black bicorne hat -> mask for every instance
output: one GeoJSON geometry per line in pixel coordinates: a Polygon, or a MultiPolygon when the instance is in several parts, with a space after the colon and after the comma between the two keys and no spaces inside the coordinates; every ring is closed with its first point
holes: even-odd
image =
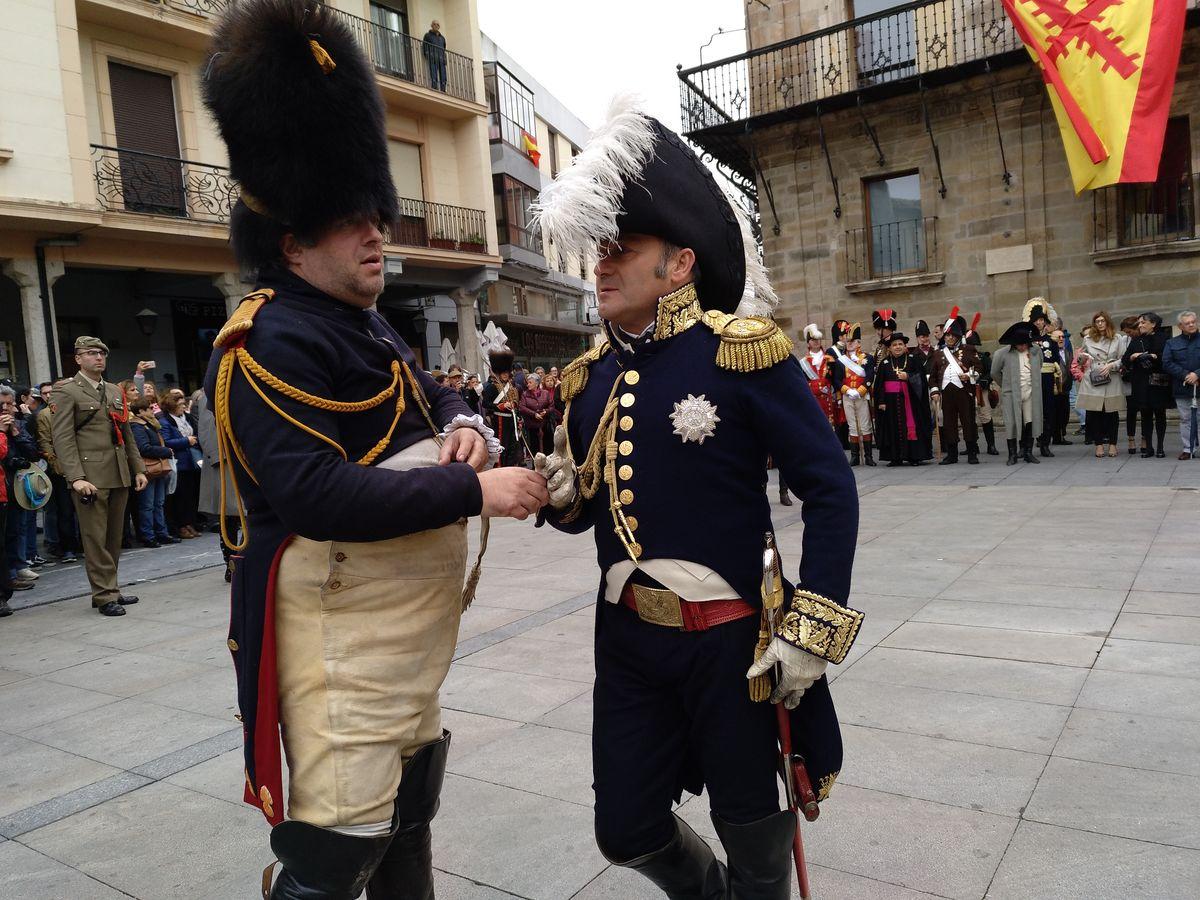
{"type": "Polygon", "coordinates": [[[917,322],[913,333],[918,337],[927,336],[931,336],[931,331],[926,321],[922,319],[917,322]]]}
{"type": "Polygon", "coordinates": [[[370,62],[340,13],[315,0],[239,0],[228,5],[215,30],[203,76],[203,96],[227,146],[231,173],[243,192],[231,216],[231,240],[240,263],[253,268],[278,259],[278,239],[288,231],[313,240],[339,221],[370,216],[385,226],[399,218],[398,201],[389,166],[384,107],[370,62]]]}
{"type": "Polygon", "coordinates": [[[1029,321],[1019,321],[1009,326],[999,339],[999,344],[1011,346],[1020,343],[1031,344],[1039,337],[1029,321]]]}

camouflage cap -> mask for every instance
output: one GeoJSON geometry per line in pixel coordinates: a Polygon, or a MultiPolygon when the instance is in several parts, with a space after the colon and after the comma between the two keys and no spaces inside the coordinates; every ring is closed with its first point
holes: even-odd
{"type": "Polygon", "coordinates": [[[109,349],[99,338],[85,335],[76,338],[74,348],[76,352],[83,350],[94,349],[98,349],[108,353],[109,349]]]}

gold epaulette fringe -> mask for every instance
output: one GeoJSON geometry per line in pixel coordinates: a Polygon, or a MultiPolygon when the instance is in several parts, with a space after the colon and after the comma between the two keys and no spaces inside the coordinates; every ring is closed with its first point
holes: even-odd
{"type": "Polygon", "coordinates": [[[786,360],[793,350],[793,343],[774,321],[768,318],[755,316],[742,318],[729,314],[710,310],[704,313],[703,323],[721,338],[715,362],[719,367],[737,372],[751,372],[766,369],[786,360]]]}
{"type": "Polygon", "coordinates": [[[274,291],[270,289],[260,289],[246,295],[222,328],[214,341],[214,348],[223,349],[252,327],[254,318],[263,306],[274,297],[274,291]]]}
{"type": "Polygon", "coordinates": [[[599,360],[611,350],[609,343],[605,341],[599,345],[592,348],[569,363],[562,369],[560,384],[560,394],[563,401],[570,401],[580,394],[586,385],[590,366],[599,360]]]}

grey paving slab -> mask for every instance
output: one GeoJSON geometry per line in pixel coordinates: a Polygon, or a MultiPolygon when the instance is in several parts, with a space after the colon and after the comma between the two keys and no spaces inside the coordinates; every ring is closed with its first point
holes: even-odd
{"type": "Polygon", "coordinates": [[[1200,580],[1200,560],[1194,559],[1177,558],[1171,559],[1163,558],[1150,565],[1142,566],[1131,588],[1142,591],[1161,591],[1194,592],[1200,580]]]}
{"type": "Polygon", "coordinates": [[[1116,621],[1112,634],[1113,638],[1200,645],[1200,616],[1189,616],[1123,612],[1116,621]]]}
{"type": "Polygon", "coordinates": [[[441,699],[443,707],[524,722],[533,721],[562,704],[590,690],[590,685],[579,682],[478,667],[454,663],[442,688],[441,699]]]}
{"type": "Polygon", "coordinates": [[[475,752],[461,755],[454,754],[447,768],[456,774],[574,803],[591,808],[593,801],[591,765],[581,765],[580,761],[590,758],[591,738],[587,734],[529,724],[508,733],[475,752]]]}
{"type": "Polygon", "coordinates": [[[440,900],[503,900],[517,896],[455,875],[453,875],[434,869],[434,888],[436,897],[440,900]]]}
{"type": "Polygon", "coordinates": [[[482,715],[443,707],[441,715],[443,728],[451,732],[451,741],[450,758],[458,758],[473,753],[521,727],[523,723],[516,721],[486,715],[482,715]]]}
{"type": "Polygon", "coordinates": [[[858,590],[856,586],[852,586],[851,601],[852,606],[863,611],[871,618],[879,616],[884,618],[906,620],[929,602],[929,596],[914,596],[910,597],[872,593],[858,590]]]}
{"type": "Polygon", "coordinates": [[[1043,755],[879,729],[849,726],[842,730],[846,761],[839,777],[840,783],[982,811],[1017,817],[1024,808],[1046,763],[1043,755]]]}
{"type": "Polygon", "coordinates": [[[1194,814],[1200,799],[1200,777],[1142,771],[1130,768],[1052,757],[1025,812],[1025,819],[1106,834],[1200,850],[1200,819],[1194,814]]]}
{"type": "Polygon", "coordinates": [[[204,667],[193,663],[158,656],[144,650],[118,652],[113,655],[49,673],[45,679],[59,683],[98,689],[118,696],[129,697],[154,689],[166,683],[177,681],[204,671],[204,667]]]}
{"type": "Polygon", "coordinates": [[[982,897],[1017,824],[1017,819],[842,785],[823,807],[820,820],[804,828],[806,855],[823,866],[946,897],[974,900],[982,897]],[[902,822],[904,827],[890,827],[902,822]]]}
{"type": "Polygon", "coordinates": [[[451,774],[446,779],[440,812],[433,824],[433,853],[439,869],[473,880],[528,898],[559,900],[577,893],[608,865],[594,845],[591,808],[451,774]],[[487,836],[487,840],[464,839],[468,836],[487,836]]]}
{"type": "Polygon", "coordinates": [[[1200,616],[1200,593],[1181,593],[1142,591],[1131,591],[1123,608],[1123,612],[1184,616],[1200,616]]]}
{"type": "Polygon", "coordinates": [[[1091,900],[1128,900],[1132,898],[1171,900],[1200,896],[1200,852],[1029,822],[1021,822],[987,895],[987,900],[1036,900],[1071,897],[1087,898],[1091,900]]]}
{"type": "MultiPolygon", "coordinates": [[[[913,890],[894,884],[809,863],[808,865],[811,888],[814,896],[827,897],[833,900],[914,900],[942,896],[913,890]]],[[[792,885],[793,898],[799,898],[799,889],[792,885]]]]}
{"type": "Polygon", "coordinates": [[[160,706],[129,698],[114,704],[74,715],[28,731],[27,738],[115,766],[130,768],[229,730],[230,722],[189,712],[160,706]]]}
{"type": "Polygon", "coordinates": [[[195,665],[202,665],[218,667],[230,667],[232,663],[227,645],[227,625],[222,625],[218,628],[209,628],[193,634],[149,644],[142,647],[139,652],[149,655],[155,655],[176,662],[185,662],[195,665]]]}
{"type": "Polygon", "coordinates": [[[61,749],[57,749],[22,737],[0,734],[0,810],[0,817],[5,817],[117,773],[118,769],[61,749]]]}
{"type": "Polygon", "coordinates": [[[245,764],[243,750],[239,746],[189,768],[171,775],[164,779],[168,783],[207,795],[211,797],[241,806],[245,780],[245,764]]]}
{"type": "Polygon", "coordinates": [[[261,814],[247,806],[242,809],[192,791],[159,782],[114,799],[23,836],[22,841],[34,849],[137,898],[191,897],[203,890],[210,897],[249,897],[257,895],[260,870],[273,859],[268,845],[269,829],[261,814]]]}
{"type": "Polygon", "coordinates": [[[542,640],[559,642],[585,648],[590,652],[595,639],[595,623],[594,614],[583,615],[572,614],[533,629],[523,635],[530,640],[542,640]]]}
{"type": "Polygon", "coordinates": [[[134,650],[150,644],[195,634],[199,629],[189,626],[135,616],[140,604],[136,607],[129,607],[129,614],[124,617],[115,629],[104,616],[89,616],[85,623],[61,632],[57,635],[64,639],[72,639],[122,650],[134,650]]]}
{"type": "Polygon", "coordinates": [[[911,617],[913,621],[1010,629],[1019,628],[1026,631],[1106,637],[1117,617],[1116,612],[1022,605],[1013,603],[986,602],[978,603],[969,601],[941,599],[932,601],[911,617]]]}
{"type": "Polygon", "coordinates": [[[28,679],[30,677],[28,674],[4,668],[0,668],[0,686],[11,684],[28,679]]]}
{"type": "MultiPolygon", "coordinates": [[[[1137,569],[1131,564],[1105,567],[1093,567],[1087,564],[1082,554],[1079,564],[1072,566],[1055,565],[1039,568],[1037,574],[1038,581],[1049,585],[1070,588],[1125,590],[1132,588],[1137,569]]],[[[1013,561],[999,562],[982,561],[971,568],[971,576],[986,583],[999,582],[1012,578],[1014,569],[1019,564],[1013,561]]],[[[1029,557],[1025,556],[1023,565],[1029,565],[1029,557]]]]}
{"type": "Polygon", "coordinates": [[[1058,756],[1154,771],[1200,776],[1200,722],[1123,712],[1076,709],[1072,713],[1053,754],[1058,756]]]}
{"type": "Polygon", "coordinates": [[[7,841],[0,844],[0,892],[13,900],[112,900],[122,900],[128,896],[68,866],[15,841],[7,841]]]}
{"type": "Polygon", "coordinates": [[[854,581],[855,588],[870,593],[903,596],[934,595],[958,579],[968,568],[967,564],[929,559],[912,559],[897,561],[889,548],[882,547],[877,551],[873,551],[874,544],[856,554],[856,570],[854,581]]]}
{"type": "Polygon", "coordinates": [[[1030,632],[1022,630],[907,622],[881,642],[883,646],[1048,663],[1084,667],[1091,666],[1103,644],[1103,638],[1030,632]]]}
{"type": "Polygon", "coordinates": [[[537,720],[537,724],[574,731],[584,734],[591,734],[593,726],[593,693],[589,691],[552,710],[537,720]]]}
{"type": "Polygon", "coordinates": [[[161,687],[137,695],[139,700],[160,705],[189,711],[225,720],[233,724],[237,710],[236,676],[231,663],[228,667],[205,667],[195,674],[166,684],[161,687]]]}
{"type": "Polygon", "coordinates": [[[972,570],[939,593],[939,598],[992,603],[1010,603],[1079,609],[1120,611],[1128,591],[1108,588],[1081,588],[1077,586],[1031,585],[1023,579],[1015,579],[1010,576],[1001,578],[981,578],[972,570]]]}
{"type": "Polygon", "coordinates": [[[1154,716],[1200,721],[1200,678],[1186,678],[1095,669],[1091,671],[1076,703],[1078,707],[1144,714],[1154,716]]]}
{"type": "Polygon", "coordinates": [[[7,629],[0,629],[0,647],[6,668],[28,675],[44,675],[62,669],[113,655],[120,652],[112,648],[54,637],[31,636],[23,632],[15,632],[10,636],[6,634],[7,629]]]}
{"type": "Polygon", "coordinates": [[[529,610],[507,608],[473,604],[462,617],[459,630],[459,641],[465,640],[519,620],[529,615],[529,610]]]}
{"type": "Polygon", "coordinates": [[[844,678],[918,687],[1070,706],[1088,677],[1088,671],[1082,668],[934,652],[877,647],[843,674],[844,678]]]}
{"type": "Polygon", "coordinates": [[[874,682],[840,679],[834,684],[833,693],[841,721],[848,725],[858,725],[1044,754],[1050,753],[1070,712],[1069,707],[874,682]]]}
{"type": "Polygon", "coordinates": [[[132,791],[151,783],[152,779],[128,772],[121,771],[115,774],[59,795],[0,819],[0,834],[15,838],[132,791]]]}
{"type": "Polygon", "coordinates": [[[610,865],[600,873],[581,890],[572,896],[572,900],[662,900],[665,894],[638,872],[625,868],[610,865]]]}
{"type": "Polygon", "coordinates": [[[590,648],[573,643],[540,640],[524,635],[514,637],[464,658],[461,662],[474,667],[497,669],[509,672],[562,679],[588,684],[594,680],[595,671],[593,654],[590,648]]]}
{"type": "Polygon", "coordinates": [[[1109,638],[1095,664],[1095,669],[1184,677],[1195,677],[1200,670],[1200,646],[1185,644],[1128,640],[1109,638]]]}
{"type": "MultiPolygon", "coordinates": [[[[24,632],[38,637],[53,636],[79,627],[84,624],[109,624],[104,618],[99,616],[89,608],[86,601],[78,603],[50,603],[20,608],[16,598],[25,595],[15,594],[9,606],[19,612],[7,620],[0,632],[0,642],[4,641],[9,635],[24,632]]],[[[25,593],[29,595],[37,595],[37,589],[25,593]]]]}
{"type": "Polygon", "coordinates": [[[116,702],[121,699],[115,695],[57,683],[43,678],[32,678],[0,687],[0,722],[5,730],[18,734],[48,723],[85,711],[116,702]]]}

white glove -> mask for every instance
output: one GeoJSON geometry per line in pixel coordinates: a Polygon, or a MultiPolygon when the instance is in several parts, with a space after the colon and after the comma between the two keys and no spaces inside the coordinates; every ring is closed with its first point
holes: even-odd
{"type": "Polygon", "coordinates": [[[769,672],[776,663],[780,664],[780,681],[768,700],[772,703],[782,702],[787,709],[794,709],[807,689],[824,674],[828,665],[827,661],[798,648],[776,636],[761,657],[747,672],[747,680],[769,672]]]}
{"type": "Polygon", "coordinates": [[[568,439],[565,425],[557,425],[554,434],[554,451],[548,456],[539,452],[534,459],[534,471],[546,478],[551,506],[558,511],[570,507],[575,500],[577,492],[576,467],[569,454],[568,439]]]}

